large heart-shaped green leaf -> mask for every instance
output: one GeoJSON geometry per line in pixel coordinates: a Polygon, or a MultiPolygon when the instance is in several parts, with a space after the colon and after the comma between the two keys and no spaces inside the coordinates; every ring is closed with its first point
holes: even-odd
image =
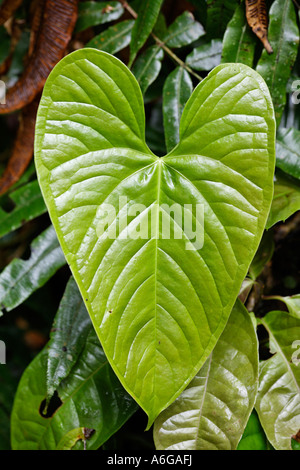
{"type": "Polygon", "coordinates": [[[274,164],[275,128],[272,104],[266,85],[256,72],[241,64],[225,64],[216,68],[196,88],[183,112],[180,129],[180,143],[166,157],[157,158],[145,144],[145,121],[142,95],[135,78],[123,63],[109,54],[91,49],[85,49],[70,54],[55,67],[46,84],[38,114],[36,131],[35,156],[40,185],[59,239],[109,361],[123,384],[149,416],[149,423],[180,394],[206,360],[223,330],[262,235],[272,198],[274,164]],[[193,241],[191,229],[179,226],[183,216],[195,224],[197,236],[193,241]],[[108,205],[115,210],[114,219],[104,225],[103,214],[108,205]],[[201,208],[204,212],[204,243],[201,249],[201,208]],[[169,240],[162,224],[171,224],[169,240]],[[175,204],[175,213],[167,211],[175,204]],[[176,212],[180,208],[181,219],[176,212]]]}

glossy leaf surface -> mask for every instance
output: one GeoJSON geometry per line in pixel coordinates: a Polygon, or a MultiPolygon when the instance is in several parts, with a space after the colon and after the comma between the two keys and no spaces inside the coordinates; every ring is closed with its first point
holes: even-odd
{"type": "Polygon", "coordinates": [[[87,47],[91,47],[108,52],[114,54],[118,52],[124,48],[129,45],[131,38],[131,34],[134,23],[134,20],[126,20],[110,27],[98,35],[93,38],[87,45],[87,47]]]}
{"type": "Polygon", "coordinates": [[[279,124],[286,101],[286,86],[291,73],[292,68],[296,59],[299,42],[299,32],[297,24],[297,19],[294,4],[289,0],[275,0],[271,7],[269,14],[269,30],[268,34],[269,40],[274,52],[270,54],[264,49],[256,69],[264,78],[269,88],[273,101],[277,124],[279,124]]]}
{"type": "Polygon", "coordinates": [[[284,128],[280,128],[277,133],[276,152],[276,166],[278,167],[286,173],[296,178],[300,179],[300,131],[293,128],[286,129],[284,128]]]}
{"type": "Polygon", "coordinates": [[[297,180],[288,179],[282,176],[276,176],[276,180],[274,186],[274,195],[266,227],[268,229],[277,223],[281,221],[285,221],[289,217],[293,215],[296,211],[300,210],[300,185],[297,180]]]}
{"type": "Polygon", "coordinates": [[[300,321],[300,294],[296,294],[298,295],[281,297],[279,296],[275,298],[277,298],[285,303],[287,307],[290,314],[296,318],[298,318],[300,321]]]}
{"type": "Polygon", "coordinates": [[[206,43],[198,47],[193,49],[192,53],[187,56],[186,63],[194,69],[199,70],[209,71],[220,63],[221,59],[222,45],[222,41],[218,40],[213,40],[208,43],[206,43]]]}
{"type": "Polygon", "coordinates": [[[15,259],[4,269],[0,275],[0,303],[2,308],[9,311],[18,306],[34,292],[45,284],[55,273],[59,268],[63,266],[66,262],[53,227],[51,226],[35,239],[31,245],[31,254],[29,259],[25,260],[19,259],[15,259]]]}
{"type": "Polygon", "coordinates": [[[262,425],[269,440],[275,449],[280,450],[291,450],[291,442],[292,436],[296,435],[300,428],[300,368],[295,356],[300,356],[300,320],[295,318],[284,312],[277,311],[268,313],[261,321],[269,333],[271,351],[276,354],[262,363],[260,373],[260,382],[256,404],[256,408],[262,425]],[[297,342],[298,352],[294,347],[297,342]]]}
{"type": "Polygon", "coordinates": [[[243,305],[238,300],[232,312],[224,331],[209,358],[188,386],[171,406],[160,415],[155,422],[154,433],[156,448],[162,450],[230,450],[235,449],[242,435],[250,414],[254,405],[258,381],[258,347],[255,329],[249,314],[243,305]]]}
{"type": "Polygon", "coordinates": [[[238,445],[237,450],[268,450],[268,442],[266,436],[260,423],[257,414],[254,410],[250,416],[248,422],[241,440],[238,445]]]}
{"type": "Polygon", "coordinates": [[[6,210],[6,197],[2,197],[0,200],[0,237],[20,227],[23,223],[31,220],[46,212],[46,208],[37,180],[29,183],[16,189],[9,194],[9,204],[13,206],[12,210],[6,210]]]}
{"type": "Polygon", "coordinates": [[[222,63],[231,62],[242,63],[251,67],[253,64],[255,44],[255,40],[246,21],[244,5],[238,5],[235,12],[226,29],[223,40],[222,55],[222,63]]]}
{"type": "Polygon", "coordinates": [[[78,17],[75,29],[76,32],[84,30],[89,27],[105,23],[110,22],[119,18],[123,14],[124,10],[120,2],[116,1],[106,2],[102,2],[89,1],[85,2],[79,2],[78,17]]]}
{"type": "Polygon", "coordinates": [[[155,80],[159,74],[161,67],[161,63],[164,56],[164,52],[159,46],[153,45],[146,49],[137,59],[134,64],[132,68],[132,72],[135,76],[137,80],[143,94],[145,93],[147,89],[155,80]]]}
{"type": "Polygon", "coordinates": [[[166,33],[162,38],[165,43],[170,47],[175,48],[181,47],[189,44],[193,42],[205,34],[205,32],[201,24],[195,20],[191,13],[186,11],[182,15],[178,16],[174,22],[170,25],[166,33]]]}
{"type": "Polygon", "coordinates": [[[137,53],[145,43],[152,31],[152,30],[156,23],[163,0],[143,0],[143,2],[139,2],[138,15],[134,25],[132,33],[132,37],[130,47],[130,57],[129,64],[131,65],[137,53]]]}
{"type": "MultiPolygon", "coordinates": [[[[47,418],[42,416],[43,408],[43,402],[46,397],[46,384],[47,352],[46,348],[38,355],[25,371],[20,381],[15,398],[11,422],[12,431],[11,436],[11,442],[13,450],[55,450],[62,447],[66,449],[67,442],[70,449],[75,443],[71,433],[75,428],[82,427],[95,430],[94,434],[86,441],[86,448],[90,450],[97,449],[128,420],[137,408],[135,403],[124,390],[109,365],[94,331],[91,331],[82,354],[69,375],[57,389],[58,395],[62,402],[54,414],[47,418]]],[[[83,449],[83,442],[79,448],[83,449]]]]}
{"type": "MultiPolygon", "coordinates": [[[[35,148],[36,165],[40,184],[61,244],[107,356],[121,382],[147,413],[150,425],[157,415],[179,395],[206,360],[223,330],[262,235],[273,192],[274,152],[274,117],[268,90],[259,75],[248,67],[241,65],[223,65],[217,68],[196,88],[184,109],[180,127],[180,142],[167,157],[157,158],[144,143],[145,121],[142,95],[134,77],[122,62],[106,53],[91,49],[86,49],[67,56],[54,70],[45,87],[38,115],[35,148]],[[184,226],[178,238],[164,234],[160,217],[168,211],[164,207],[175,204],[183,212],[185,204],[203,208],[205,220],[204,245],[197,239],[184,226]],[[109,231],[103,231],[103,203],[115,208],[117,225],[109,223],[109,231]],[[152,230],[142,236],[138,232],[148,225],[152,230]],[[120,197],[126,198],[127,205],[119,207],[120,197]],[[128,220],[124,222],[124,209],[128,209],[128,220]]],[[[165,216],[178,235],[178,223],[171,213],[165,216]]]]}
{"type": "Polygon", "coordinates": [[[171,151],[179,141],[179,129],[181,116],[185,105],[193,91],[193,85],[189,73],[181,67],[178,67],[168,76],[165,82],[163,92],[163,104],[164,126],[166,145],[168,151],[171,151]]]}
{"type": "Polygon", "coordinates": [[[206,31],[209,37],[222,37],[223,32],[224,32],[229,21],[232,17],[238,3],[238,0],[226,0],[224,3],[224,0],[207,0],[207,14],[206,31]]]}
{"type": "Polygon", "coordinates": [[[92,325],[88,313],[84,304],[76,283],[72,277],[68,283],[57,313],[54,322],[51,332],[51,337],[48,346],[47,377],[47,395],[50,399],[62,380],[66,378],[77,361],[80,354],[83,349],[88,336],[92,328],[92,325]]]}

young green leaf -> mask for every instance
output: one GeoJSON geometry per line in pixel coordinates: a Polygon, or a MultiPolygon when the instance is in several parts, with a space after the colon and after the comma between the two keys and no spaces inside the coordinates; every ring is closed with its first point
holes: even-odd
{"type": "Polygon", "coordinates": [[[104,2],[86,1],[88,2],[80,2],[78,6],[78,19],[75,28],[75,32],[82,31],[90,27],[109,22],[116,20],[122,16],[124,9],[121,4],[121,3],[117,1],[104,2]]]}
{"type": "Polygon", "coordinates": [[[169,408],[162,412],[155,422],[154,431],[154,437],[156,448],[160,450],[228,450],[235,449],[242,435],[255,401],[258,379],[258,345],[255,329],[249,314],[241,302],[237,301],[228,320],[226,327],[209,358],[188,386],[169,408]]]}
{"type": "Polygon", "coordinates": [[[291,72],[293,66],[296,59],[299,42],[299,30],[297,24],[297,19],[293,2],[289,0],[275,0],[271,7],[269,14],[269,30],[268,34],[269,40],[274,52],[270,54],[264,49],[256,69],[262,76],[265,80],[269,88],[272,98],[274,106],[277,124],[279,124],[286,101],[286,88],[291,72]]]}
{"type": "Polygon", "coordinates": [[[41,287],[54,275],[56,271],[66,263],[65,258],[60,248],[54,228],[51,226],[35,239],[31,245],[31,257],[27,260],[15,259],[4,269],[0,275],[0,305],[8,311],[12,310],[19,305],[35,291],[41,287]]]}
{"type": "Polygon", "coordinates": [[[137,80],[143,94],[144,94],[149,86],[155,81],[158,76],[161,69],[161,63],[164,56],[163,50],[159,46],[153,45],[148,48],[138,57],[133,66],[132,71],[137,80]]]}
{"type": "Polygon", "coordinates": [[[223,39],[222,58],[221,63],[231,62],[242,63],[251,67],[253,64],[255,45],[255,38],[248,25],[245,15],[244,5],[238,5],[232,18],[228,24],[223,39]]]}
{"type": "Polygon", "coordinates": [[[208,71],[212,69],[220,63],[221,59],[222,45],[222,41],[218,40],[213,40],[208,43],[206,43],[198,47],[193,49],[192,53],[189,54],[186,59],[186,63],[191,67],[197,70],[208,71]]]}
{"type": "Polygon", "coordinates": [[[300,359],[300,320],[293,317],[285,312],[275,311],[267,314],[264,318],[260,320],[267,330],[269,334],[271,350],[275,354],[261,365],[259,390],[256,402],[256,408],[260,420],[268,439],[276,450],[291,450],[291,439],[300,430],[300,369],[299,365],[300,359]],[[298,346],[298,351],[294,348],[298,346]]]}
{"type": "Polygon", "coordinates": [[[296,295],[283,297],[281,299],[286,305],[290,314],[300,320],[300,294],[296,295]]]}
{"type": "Polygon", "coordinates": [[[130,53],[129,66],[131,66],[138,52],[147,40],[153,29],[157,20],[163,0],[142,0],[144,1],[139,3],[138,16],[136,20],[132,31],[132,35],[130,49],[130,53]]]}
{"type": "Polygon", "coordinates": [[[86,47],[91,47],[108,52],[114,54],[125,48],[125,47],[129,45],[131,38],[131,34],[134,23],[134,20],[125,20],[114,25],[110,27],[95,37],[88,43],[86,47]]]}
{"type": "Polygon", "coordinates": [[[62,381],[67,377],[78,358],[85,344],[87,338],[92,328],[91,322],[76,283],[72,277],[67,285],[66,289],[55,318],[48,347],[47,376],[47,395],[50,399],[62,381]]]}
{"type": "Polygon", "coordinates": [[[248,422],[241,440],[238,445],[237,450],[269,450],[270,445],[269,444],[256,412],[254,409],[249,418],[248,422]]]}
{"type": "Polygon", "coordinates": [[[36,180],[18,188],[16,190],[9,193],[9,203],[13,205],[13,209],[10,211],[5,210],[5,202],[7,202],[7,196],[2,197],[0,200],[0,237],[1,237],[22,226],[23,223],[31,220],[46,212],[46,207],[37,181],[36,180]]]}
{"type": "Polygon", "coordinates": [[[178,67],[168,76],[165,82],[163,90],[163,104],[164,126],[165,136],[167,151],[169,152],[179,143],[179,128],[181,116],[185,105],[193,91],[193,84],[188,72],[181,67],[178,67]]]}
{"type": "Polygon", "coordinates": [[[186,10],[182,15],[178,16],[174,22],[170,25],[166,33],[161,39],[170,47],[174,48],[178,48],[189,44],[197,40],[197,39],[205,34],[205,31],[200,23],[196,21],[192,13],[186,10]]]}
{"type": "Polygon", "coordinates": [[[296,178],[300,179],[300,131],[293,128],[288,129],[280,128],[277,133],[276,152],[276,166],[278,167],[286,173],[296,178]]]}
{"type": "Polygon", "coordinates": [[[297,180],[288,179],[281,175],[279,177],[277,174],[276,179],[274,186],[274,194],[272,203],[266,227],[268,229],[277,223],[281,221],[286,222],[284,221],[296,212],[296,211],[300,210],[300,185],[297,180]]]}
{"type": "Polygon", "coordinates": [[[291,315],[300,320],[300,294],[292,296],[282,296],[274,295],[266,297],[268,299],[275,299],[279,300],[284,303],[287,307],[290,314],[291,315]]]}
{"type": "MultiPolygon", "coordinates": [[[[55,450],[62,447],[66,447],[67,441],[71,438],[70,431],[79,427],[96,430],[86,442],[86,448],[90,450],[97,449],[127,421],[137,408],[136,404],[127,394],[112,371],[103,352],[95,333],[91,331],[80,357],[69,375],[58,387],[57,410],[53,413],[53,407],[48,409],[49,415],[43,417],[45,400],[47,391],[46,380],[46,372],[48,355],[46,348],[38,355],[25,371],[20,381],[14,403],[11,421],[11,442],[13,450],[55,450]]],[[[76,444],[72,439],[69,448],[76,444]]],[[[84,445],[81,441],[81,450],[84,445]]]]}
{"type": "Polygon", "coordinates": [[[37,120],[35,148],[35,156],[39,182],[62,247],[69,263],[106,354],[122,383],[147,413],[150,425],[159,413],[179,395],[206,360],[223,330],[262,235],[272,198],[275,151],[275,125],[272,104],[266,85],[256,72],[241,64],[219,66],[198,85],[185,107],[180,124],[180,142],[167,157],[157,158],[145,144],[145,119],[142,95],[135,78],[123,63],[109,54],[92,49],[83,49],[68,55],[53,70],[44,89],[37,120]],[[177,210],[190,222],[196,213],[198,225],[195,233],[188,223],[183,228],[168,207],[176,203],[177,210]],[[205,234],[203,230],[203,211],[205,215],[205,234]]]}

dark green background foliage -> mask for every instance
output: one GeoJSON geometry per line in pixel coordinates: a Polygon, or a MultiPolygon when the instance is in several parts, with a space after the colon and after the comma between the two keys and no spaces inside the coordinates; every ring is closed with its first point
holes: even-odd
{"type": "MultiPolygon", "coordinates": [[[[159,416],[152,431],[144,432],[147,417],[122,386],[112,370],[98,341],[76,284],[70,273],[47,212],[32,163],[18,182],[0,198],[0,338],[7,346],[7,365],[0,365],[0,449],[91,449],[142,450],[171,448],[262,450],[299,448],[300,408],[300,367],[297,363],[295,342],[300,340],[300,116],[299,2],[291,0],[268,0],[267,5],[269,20],[269,40],[274,52],[269,56],[246,23],[244,2],[236,0],[132,0],[125,9],[123,2],[80,2],[78,19],[69,50],[91,47],[113,54],[130,67],[141,88],[146,112],[146,143],[157,156],[164,156],[179,142],[179,124],[183,109],[193,90],[213,68],[221,63],[243,63],[260,73],[269,87],[277,121],[275,186],[273,201],[263,238],[241,289],[240,298],[245,306],[238,302],[211,356],[176,402],[159,416]],[[191,400],[196,409],[199,424],[195,432],[180,429],[180,414],[190,412],[191,400]],[[228,389],[221,368],[245,387],[247,399],[237,388],[228,389]],[[239,424],[232,430],[226,420],[231,412],[239,424]],[[83,427],[95,430],[90,436],[84,436],[83,427]],[[173,414],[179,417],[175,432],[173,414]],[[239,338],[245,349],[239,351],[239,338]],[[260,362],[258,371],[257,348],[260,362]]],[[[22,73],[29,44],[29,2],[24,2],[15,15],[21,26],[21,34],[5,79],[10,86],[22,73]]],[[[16,135],[18,113],[0,117],[0,172],[4,170],[16,135]]],[[[0,26],[0,65],[9,55],[10,38],[5,27],[0,26]]]]}

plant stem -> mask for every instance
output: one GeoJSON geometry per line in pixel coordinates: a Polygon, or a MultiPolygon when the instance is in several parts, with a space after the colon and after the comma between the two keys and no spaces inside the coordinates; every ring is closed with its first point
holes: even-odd
{"type": "MultiPolygon", "coordinates": [[[[157,44],[159,46],[176,62],[183,68],[186,70],[200,81],[204,79],[195,72],[183,61],[161,40],[153,33],[151,33],[151,35],[157,44]]],[[[126,0],[119,0],[120,2],[123,6],[131,15],[135,20],[138,16],[135,10],[128,4],[126,0]]]]}

